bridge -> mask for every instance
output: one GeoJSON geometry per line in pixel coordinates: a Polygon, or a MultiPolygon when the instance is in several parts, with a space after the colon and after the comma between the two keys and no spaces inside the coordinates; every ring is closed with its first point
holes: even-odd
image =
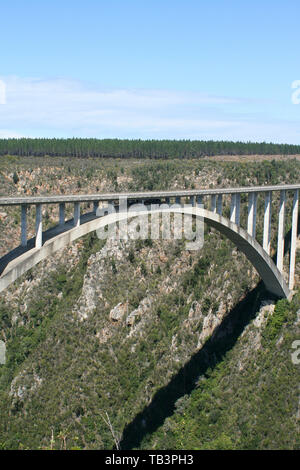
{"type": "MultiPolygon", "coordinates": [[[[152,209],[151,201],[170,204],[176,202],[175,206],[170,205],[168,211],[172,213],[189,214],[200,218],[231,240],[246,256],[258,272],[269,292],[280,298],[289,297],[294,287],[299,212],[299,192],[300,184],[282,185],[196,190],[183,190],[95,194],[85,195],[71,195],[24,197],[0,197],[0,206],[20,206],[21,216],[21,236],[20,245],[5,255],[0,260],[0,292],[41,261],[80,237],[104,227],[128,218],[128,214],[117,210],[120,199],[127,198],[128,205],[141,202],[147,205],[144,214],[150,215],[167,209],[152,209]],[[59,218],[57,226],[43,232],[42,207],[47,205],[59,205],[59,218]],[[285,250],[285,232],[287,208],[289,202],[291,206],[289,263],[288,282],[284,279],[283,266],[285,250]],[[275,262],[271,257],[271,230],[274,223],[272,212],[274,193],[279,200],[277,224],[277,254],[275,262]],[[27,232],[27,210],[29,206],[35,206],[35,237],[28,239],[27,232]],[[262,243],[258,242],[256,235],[257,219],[259,215],[258,203],[263,197],[263,228],[262,243]],[[104,210],[101,218],[97,212],[100,202],[104,205],[112,204],[116,209],[115,214],[106,214],[104,210]],[[73,218],[67,221],[65,215],[66,204],[73,204],[73,218]],[[83,203],[93,204],[93,210],[82,215],[81,208],[83,203]],[[242,227],[241,219],[242,209],[247,204],[245,227],[242,227]],[[230,205],[230,210],[226,218],[223,213],[226,200],[230,205]],[[189,208],[184,203],[189,202],[189,208]]],[[[130,218],[142,215],[140,211],[130,213],[130,218]]]]}

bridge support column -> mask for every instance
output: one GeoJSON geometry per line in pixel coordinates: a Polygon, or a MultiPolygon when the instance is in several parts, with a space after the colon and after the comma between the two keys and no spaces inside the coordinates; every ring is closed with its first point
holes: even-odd
{"type": "Polygon", "coordinates": [[[211,195],[211,205],[210,210],[214,213],[216,213],[217,209],[216,211],[216,195],[211,195]]]}
{"type": "Polygon", "coordinates": [[[75,202],[74,205],[74,225],[75,227],[79,227],[80,225],[80,204],[79,202],[75,202]]]}
{"type": "Polygon", "coordinates": [[[94,201],[93,204],[93,213],[96,214],[97,212],[98,206],[99,208],[99,201],[94,201]]]}
{"type": "Polygon", "coordinates": [[[219,194],[217,198],[217,213],[220,215],[222,215],[222,206],[223,198],[222,194],[219,194]]]}
{"type": "Polygon", "coordinates": [[[175,200],[176,204],[179,204],[180,206],[181,202],[181,198],[178,196],[176,196],[175,200]]]}
{"type": "Polygon", "coordinates": [[[195,196],[191,196],[190,199],[190,203],[194,208],[196,204],[195,203],[195,196]]]}
{"type": "Polygon", "coordinates": [[[248,215],[247,230],[250,235],[254,238],[255,238],[256,232],[256,222],[257,202],[257,193],[253,192],[248,194],[249,201],[248,206],[248,215]]]}
{"type": "Polygon", "coordinates": [[[197,195],[196,198],[196,205],[199,206],[203,206],[204,208],[203,197],[201,195],[197,195]]]}
{"type": "Polygon", "coordinates": [[[27,207],[26,205],[22,205],[21,208],[21,246],[23,247],[27,247],[27,207]]]}
{"type": "Polygon", "coordinates": [[[290,258],[289,281],[289,289],[293,291],[294,285],[295,266],[296,256],[297,238],[298,218],[299,196],[299,190],[297,189],[294,194],[292,214],[292,220],[291,239],[290,258]]]}
{"type": "Polygon", "coordinates": [[[239,193],[235,193],[231,195],[231,200],[230,217],[230,221],[238,225],[239,225],[240,221],[240,195],[239,193]]]}
{"type": "Polygon", "coordinates": [[[235,202],[236,206],[235,219],[235,223],[238,225],[240,225],[240,207],[241,197],[240,193],[236,193],[235,202]]]}
{"type": "Polygon", "coordinates": [[[37,204],[36,207],[36,228],[35,247],[38,248],[38,249],[42,247],[42,206],[41,204],[37,204]]]}
{"type": "Polygon", "coordinates": [[[236,210],[235,201],[235,194],[232,194],[231,197],[230,214],[230,222],[234,222],[235,220],[235,214],[236,210]]]}
{"type": "Polygon", "coordinates": [[[286,192],[287,191],[283,190],[280,193],[280,205],[279,210],[278,231],[277,253],[277,267],[281,273],[283,269],[284,247],[284,228],[285,212],[286,192]]]}
{"type": "Polygon", "coordinates": [[[265,193],[265,202],[264,217],[263,246],[264,250],[270,255],[271,241],[271,213],[272,197],[272,193],[273,192],[269,191],[265,193]]]}
{"type": "Polygon", "coordinates": [[[65,224],[65,203],[60,203],[59,206],[59,225],[61,226],[65,224]]]}

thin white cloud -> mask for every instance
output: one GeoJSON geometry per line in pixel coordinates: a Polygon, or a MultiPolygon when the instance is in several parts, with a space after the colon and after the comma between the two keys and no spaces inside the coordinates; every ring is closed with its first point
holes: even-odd
{"type": "Polygon", "coordinates": [[[102,90],[85,83],[62,79],[42,80],[34,78],[22,79],[18,77],[8,77],[2,81],[6,84],[8,99],[12,103],[18,101],[19,103],[31,100],[35,102],[42,100],[45,102],[61,100],[61,104],[72,104],[72,106],[80,105],[106,106],[119,108],[122,107],[128,107],[136,109],[152,109],[163,106],[186,105],[217,104],[235,103],[240,100],[233,98],[213,96],[197,92],[190,92],[163,90],[131,89],[110,89],[102,90]]]}
{"type": "Polygon", "coordinates": [[[204,93],[164,90],[130,89],[102,89],[94,85],[65,79],[56,79],[22,78],[14,77],[0,77],[6,87],[6,104],[0,106],[0,137],[37,136],[57,136],[141,138],[180,138],[207,139],[252,140],[265,140],[299,142],[298,123],[275,122],[271,119],[263,121],[261,114],[258,121],[253,121],[253,110],[248,99],[243,100],[229,97],[213,96],[204,93]]]}

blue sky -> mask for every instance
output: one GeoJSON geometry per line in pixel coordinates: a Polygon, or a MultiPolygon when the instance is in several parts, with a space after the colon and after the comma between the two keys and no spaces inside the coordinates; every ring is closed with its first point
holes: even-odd
{"type": "Polygon", "coordinates": [[[300,106],[292,103],[292,83],[300,78],[300,35],[299,30],[300,4],[298,0],[205,0],[81,0],[2,0],[0,4],[0,80],[5,86],[5,104],[0,104],[0,137],[14,136],[156,138],[172,138],[250,140],[300,143],[300,106]]]}

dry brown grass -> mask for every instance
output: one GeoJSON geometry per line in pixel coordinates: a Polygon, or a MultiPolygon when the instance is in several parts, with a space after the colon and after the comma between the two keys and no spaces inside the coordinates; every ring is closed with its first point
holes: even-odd
{"type": "Polygon", "coordinates": [[[252,162],[256,161],[263,162],[261,161],[283,160],[291,160],[293,159],[300,160],[300,156],[299,154],[297,155],[226,155],[208,156],[204,158],[204,160],[213,161],[224,161],[247,162],[252,162]]]}

